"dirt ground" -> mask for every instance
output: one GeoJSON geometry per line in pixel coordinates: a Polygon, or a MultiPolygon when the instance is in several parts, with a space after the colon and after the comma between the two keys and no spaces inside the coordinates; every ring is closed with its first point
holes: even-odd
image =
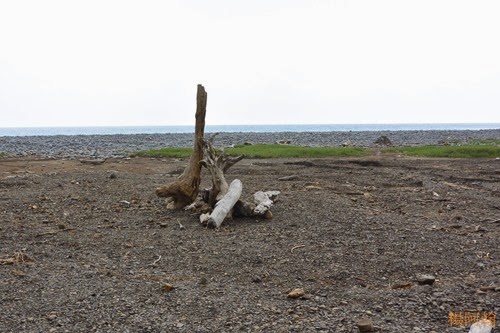
{"type": "Polygon", "coordinates": [[[281,194],[273,210],[272,220],[240,219],[225,222],[219,231],[210,230],[200,226],[197,216],[185,211],[168,211],[154,192],[155,187],[172,181],[181,172],[186,160],[133,158],[108,160],[103,164],[94,166],[71,160],[0,159],[0,332],[359,332],[357,322],[363,318],[372,320],[376,332],[468,332],[472,315],[500,316],[500,161],[489,159],[417,159],[393,155],[357,158],[244,160],[229,170],[228,179],[240,178],[243,182],[245,199],[257,190],[280,190],[281,194]],[[435,283],[422,285],[416,281],[419,274],[434,275],[435,283]],[[304,288],[305,296],[295,299],[286,297],[293,288],[304,288]],[[278,178],[296,174],[295,180],[281,182],[278,178]],[[450,323],[450,311],[455,319],[450,323]]]}

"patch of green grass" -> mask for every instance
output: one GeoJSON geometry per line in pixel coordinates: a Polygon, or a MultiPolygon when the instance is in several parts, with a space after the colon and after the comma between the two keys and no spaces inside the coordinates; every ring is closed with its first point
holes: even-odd
{"type": "MultiPolygon", "coordinates": [[[[237,156],[243,154],[248,157],[261,158],[291,158],[295,157],[308,158],[331,157],[336,156],[356,156],[365,155],[369,152],[366,149],[353,147],[307,147],[286,145],[268,144],[260,144],[258,145],[238,145],[233,148],[226,148],[225,153],[232,156],[237,156]]],[[[192,153],[192,148],[164,148],[135,152],[131,156],[152,157],[171,157],[180,158],[189,157],[192,153]]]]}
{"type": "Polygon", "coordinates": [[[0,152],[0,157],[8,156],[7,155],[7,154],[3,152],[0,152]]]}
{"type": "Polygon", "coordinates": [[[383,151],[386,152],[398,152],[410,156],[433,157],[456,158],[493,158],[500,157],[500,146],[488,145],[466,145],[462,146],[429,146],[407,147],[388,148],[383,151]]]}
{"type": "Polygon", "coordinates": [[[469,143],[473,145],[500,145],[500,139],[473,139],[469,140],[469,143]]]}
{"type": "Polygon", "coordinates": [[[136,152],[135,152],[131,154],[132,156],[149,157],[166,157],[179,158],[183,158],[191,156],[192,152],[192,148],[162,148],[160,149],[154,149],[136,152]]]}
{"type": "Polygon", "coordinates": [[[306,158],[334,157],[336,156],[358,156],[367,154],[367,150],[362,148],[350,147],[306,147],[289,145],[267,144],[258,144],[256,145],[238,145],[233,148],[226,148],[225,153],[232,156],[235,156],[243,154],[246,156],[256,158],[297,158],[295,157],[306,158]]]}

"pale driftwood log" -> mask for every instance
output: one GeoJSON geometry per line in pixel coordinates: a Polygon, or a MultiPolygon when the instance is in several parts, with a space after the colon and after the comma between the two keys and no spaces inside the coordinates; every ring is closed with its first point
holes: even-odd
{"type": "Polygon", "coordinates": [[[194,201],[198,195],[199,187],[201,179],[201,167],[200,162],[203,157],[203,143],[207,98],[207,94],[203,86],[199,84],[197,88],[197,105],[195,117],[196,118],[195,129],[195,135],[192,154],[188,164],[182,175],[174,182],[163,186],[156,189],[156,194],[160,197],[165,197],[170,199],[168,208],[179,209],[184,207],[194,201]]]}
{"type": "Polygon", "coordinates": [[[259,191],[254,194],[254,202],[256,205],[256,209],[255,207],[254,212],[258,215],[263,215],[270,210],[275,200],[280,193],[279,191],[269,191],[265,192],[259,191]]]}
{"type": "Polygon", "coordinates": [[[223,197],[218,201],[213,211],[210,215],[207,221],[207,226],[211,228],[219,228],[225,218],[232,215],[232,210],[234,206],[239,199],[241,195],[242,191],[242,182],[238,179],[236,179],[231,182],[227,191],[223,197]]]}
{"type": "Polygon", "coordinates": [[[236,204],[234,208],[237,215],[248,217],[259,216],[263,216],[266,218],[272,218],[272,214],[270,209],[276,200],[280,192],[278,191],[269,191],[265,192],[259,191],[254,194],[254,203],[245,202],[240,200],[236,204]]]}

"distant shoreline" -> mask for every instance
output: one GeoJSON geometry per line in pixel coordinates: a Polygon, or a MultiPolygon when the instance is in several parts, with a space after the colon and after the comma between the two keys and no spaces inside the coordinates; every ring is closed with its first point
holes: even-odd
{"type": "MultiPolygon", "coordinates": [[[[6,136],[0,137],[0,151],[12,157],[32,156],[50,158],[110,157],[123,157],[132,152],[143,150],[167,147],[192,147],[193,133],[168,133],[166,134],[124,134],[102,135],[66,135],[44,136],[6,136]]],[[[292,145],[307,146],[327,146],[336,147],[344,145],[349,145],[361,147],[377,147],[376,140],[383,135],[387,136],[394,146],[436,145],[464,143],[471,140],[500,139],[500,129],[491,129],[487,130],[458,130],[378,131],[355,131],[347,132],[343,131],[329,132],[283,132],[263,133],[247,132],[231,133],[227,132],[219,133],[215,140],[216,146],[227,146],[246,143],[259,144],[271,144],[280,140],[289,141],[292,145]]]]}
{"type": "MultiPolygon", "coordinates": [[[[272,125],[205,125],[205,132],[238,133],[272,133],[295,132],[360,132],[383,131],[436,131],[449,130],[453,131],[460,130],[483,130],[500,129],[500,123],[465,123],[411,124],[312,124],[272,125]]],[[[32,127],[4,128],[0,127],[0,137],[5,136],[43,136],[66,135],[108,135],[131,134],[185,134],[194,133],[194,126],[101,126],[99,127],[32,127]]]]}

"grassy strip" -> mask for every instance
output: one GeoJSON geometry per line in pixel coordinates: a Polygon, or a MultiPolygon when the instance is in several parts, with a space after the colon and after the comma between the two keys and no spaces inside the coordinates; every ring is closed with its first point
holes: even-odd
{"type": "Polygon", "coordinates": [[[243,154],[249,157],[260,158],[292,158],[296,157],[307,158],[336,157],[334,156],[358,156],[367,154],[367,150],[362,148],[352,147],[308,147],[287,145],[267,144],[259,144],[255,145],[238,145],[233,148],[228,148],[224,150],[229,155],[235,156],[243,154]]]}
{"type": "Polygon", "coordinates": [[[8,156],[7,155],[7,154],[3,152],[0,152],[0,157],[8,156]]]}
{"type": "MultiPolygon", "coordinates": [[[[233,148],[225,148],[226,154],[233,156],[243,154],[249,157],[260,158],[314,158],[344,156],[360,156],[367,155],[371,152],[365,148],[349,147],[307,147],[287,145],[261,144],[256,145],[238,145],[233,148]]],[[[500,157],[500,146],[496,145],[474,144],[476,145],[452,146],[427,146],[405,147],[387,148],[382,152],[399,153],[410,156],[431,157],[456,158],[493,158],[500,157]]],[[[133,156],[150,157],[165,157],[184,158],[189,157],[192,153],[192,148],[164,148],[160,149],[149,150],[133,153],[133,156]]]]}
{"type": "Polygon", "coordinates": [[[192,148],[162,148],[160,149],[154,149],[136,152],[135,152],[130,156],[151,157],[165,157],[182,158],[191,156],[192,152],[192,148]]]}
{"type": "Polygon", "coordinates": [[[493,158],[500,157],[500,146],[490,145],[465,145],[463,146],[428,146],[406,147],[388,148],[383,150],[386,152],[395,152],[404,154],[409,156],[432,157],[457,158],[493,158]]]}
{"type": "Polygon", "coordinates": [[[475,145],[495,145],[499,146],[500,144],[500,139],[470,139],[469,142],[470,144],[475,145]]]}
{"type": "MultiPolygon", "coordinates": [[[[226,148],[225,153],[232,156],[237,156],[243,154],[248,157],[261,158],[279,158],[294,157],[313,158],[339,156],[356,156],[365,155],[369,152],[364,148],[346,147],[308,147],[285,145],[270,145],[261,144],[257,145],[238,145],[233,148],[226,148]]],[[[189,157],[192,152],[192,148],[161,148],[163,149],[141,151],[133,154],[133,156],[150,157],[177,157],[175,158],[189,157]]]]}

